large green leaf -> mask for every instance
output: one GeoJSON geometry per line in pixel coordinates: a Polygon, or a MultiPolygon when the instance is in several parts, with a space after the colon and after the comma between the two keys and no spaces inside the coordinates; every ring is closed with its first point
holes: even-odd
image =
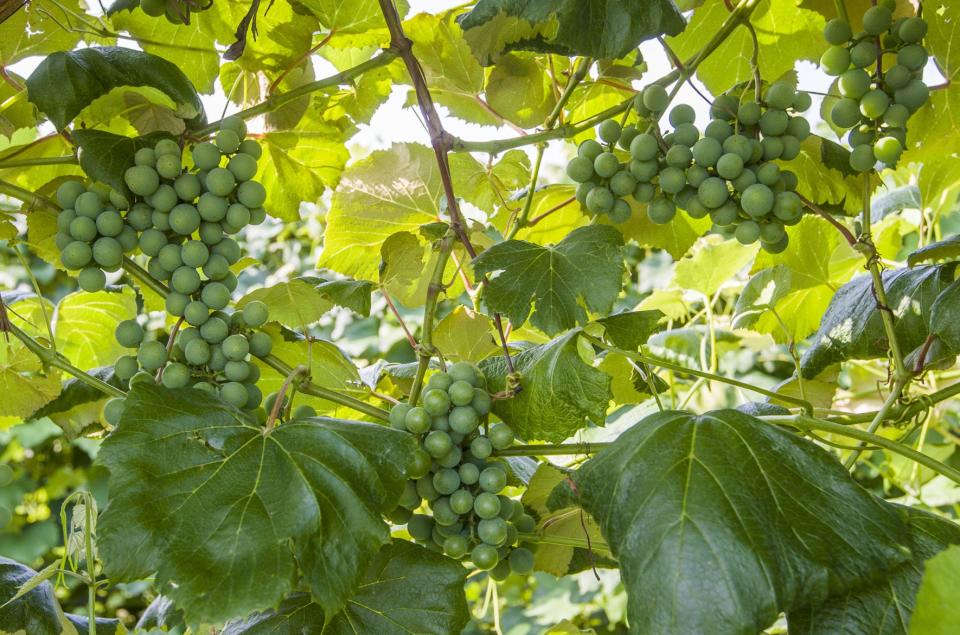
{"type": "Polygon", "coordinates": [[[221,621],[274,605],[293,590],[293,577],[298,564],[313,595],[328,615],[337,612],[360,581],[362,572],[390,536],[380,513],[396,505],[415,444],[411,436],[377,425],[331,419],[305,419],[282,424],[269,433],[210,395],[191,390],[171,391],[158,386],[140,384],[131,390],[119,427],[103,442],[98,460],[110,470],[110,501],[99,524],[99,544],[108,576],[115,580],[132,580],[154,575],[163,592],[192,620],[221,621]]]}
{"type": "Polygon", "coordinates": [[[54,369],[45,369],[40,359],[17,340],[0,345],[0,392],[4,397],[0,402],[0,416],[12,416],[25,417],[56,398],[60,391],[60,373],[54,369]]]}
{"type": "Polygon", "coordinates": [[[680,259],[711,226],[710,218],[694,219],[685,214],[678,214],[674,220],[666,224],[653,224],[646,212],[646,204],[639,204],[630,197],[629,201],[633,210],[631,217],[618,227],[626,240],[635,240],[639,245],[666,250],[674,259],[680,259]]]}
{"type": "Polygon", "coordinates": [[[320,265],[358,279],[377,280],[379,261],[370,255],[378,253],[389,236],[402,231],[417,233],[419,226],[438,220],[442,187],[433,150],[425,146],[413,144],[395,144],[388,150],[374,152],[367,158],[350,165],[344,173],[339,186],[334,194],[327,220],[323,251],[320,258],[320,265]]]}
{"type": "Polygon", "coordinates": [[[435,345],[444,352],[445,357],[454,361],[464,361],[476,363],[496,353],[500,348],[494,335],[492,320],[487,316],[463,306],[457,306],[447,315],[438,321],[434,329],[433,338],[435,345]]]}
{"type": "Polygon", "coordinates": [[[847,151],[835,143],[816,135],[812,135],[801,143],[801,150],[796,158],[782,163],[783,168],[793,171],[798,177],[797,192],[827,210],[849,215],[856,214],[862,208],[862,180],[838,168],[842,165],[848,168],[848,164],[843,164],[836,160],[837,155],[847,151]]]}
{"type": "Polygon", "coordinates": [[[469,620],[463,586],[467,570],[454,561],[409,542],[396,540],[384,547],[367,569],[357,592],[349,598],[343,610],[332,618],[324,630],[324,611],[303,592],[284,599],[278,610],[257,614],[243,621],[228,624],[221,635],[264,635],[295,634],[322,631],[332,635],[354,635],[361,633],[384,635],[443,635],[460,632],[469,620]]]}
{"type": "Polygon", "coordinates": [[[960,547],[954,545],[929,560],[925,566],[926,570],[916,598],[916,607],[911,624],[910,635],[939,635],[960,632],[960,609],[955,601],[957,591],[960,586],[960,547]]]}
{"type": "Polygon", "coordinates": [[[553,89],[553,82],[540,56],[527,53],[511,53],[500,58],[489,74],[486,85],[486,94],[490,107],[509,121],[523,128],[532,128],[543,123],[556,105],[556,96],[553,89]]]}
{"type": "Polygon", "coordinates": [[[960,351],[960,322],[957,318],[960,307],[960,279],[952,283],[938,295],[931,308],[930,319],[930,333],[937,335],[952,351],[960,351]]]}
{"type": "Polygon", "coordinates": [[[25,584],[35,579],[38,573],[28,567],[8,558],[0,556],[0,632],[5,633],[32,635],[77,635],[76,629],[67,621],[57,600],[52,585],[47,581],[43,581],[17,599],[10,602],[25,584]]]}
{"type": "Polygon", "coordinates": [[[515,327],[523,325],[534,306],[530,324],[551,335],[586,322],[587,314],[581,302],[591,311],[608,313],[621,288],[623,269],[621,252],[623,243],[621,235],[611,226],[593,225],[574,230],[557,245],[542,246],[520,240],[509,240],[490,247],[472,262],[478,278],[485,274],[499,273],[490,279],[484,294],[485,303],[493,310],[507,315],[515,327]]]}
{"type": "Polygon", "coordinates": [[[577,493],[564,484],[556,491],[556,500],[573,497],[599,522],[604,536],[620,563],[633,633],[756,633],[774,622],[781,611],[794,609],[852,589],[906,561],[909,532],[899,513],[861,488],[829,453],[807,440],[733,409],[699,415],[671,410],[649,416],[583,465],[572,477],[577,493]]]}
{"type": "Polygon", "coordinates": [[[159,132],[140,137],[133,138],[100,130],[83,130],[74,130],[72,136],[79,149],[78,153],[80,164],[84,171],[92,180],[106,183],[119,192],[130,192],[123,177],[125,171],[134,164],[134,154],[141,148],[155,146],[160,139],[173,137],[167,133],[159,132]]]}
{"type": "MultiPolygon", "coordinates": [[[[837,633],[868,633],[872,635],[906,635],[914,632],[911,616],[919,600],[917,592],[924,574],[925,562],[952,544],[960,544],[960,527],[950,521],[920,510],[903,508],[909,519],[911,559],[898,567],[889,576],[851,592],[829,598],[825,603],[792,611],[788,615],[790,633],[800,635],[833,635],[837,633]]],[[[953,629],[922,631],[930,634],[957,632],[953,629]]],[[[941,619],[935,604],[932,617],[936,620],[941,619]]],[[[948,591],[948,595],[956,595],[955,587],[948,591]]],[[[956,603],[945,601],[944,606],[956,603]]]]}
{"type": "Polygon", "coordinates": [[[329,310],[333,307],[333,303],[325,298],[311,282],[302,278],[294,279],[251,291],[238,300],[236,304],[237,308],[242,308],[247,304],[254,301],[264,302],[269,308],[269,319],[292,329],[303,329],[316,322],[329,310]]]}
{"type": "Polygon", "coordinates": [[[627,3],[616,0],[480,0],[471,11],[460,18],[465,37],[476,55],[484,64],[489,64],[505,51],[526,50],[603,58],[620,58],[634,49],[640,42],[662,34],[677,35],[684,27],[683,19],[672,0],[643,0],[627,3]]]}
{"type": "MultiPolygon", "coordinates": [[[[307,8],[315,14],[323,26],[330,30],[334,30],[340,33],[361,33],[376,28],[386,26],[377,0],[353,0],[347,3],[340,0],[301,0],[300,4],[307,8]]],[[[410,5],[405,0],[401,0],[395,3],[401,18],[407,11],[410,5]]]]}
{"type": "Polygon", "coordinates": [[[719,236],[708,236],[702,240],[691,256],[678,261],[674,268],[673,285],[685,290],[694,290],[709,299],[725,284],[735,277],[738,272],[751,262],[759,249],[759,245],[745,247],[736,241],[724,240],[719,236]]]}
{"type": "Polygon", "coordinates": [[[613,314],[595,321],[604,327],[604,337],[616,346],[623,349],[635,351],[646,342],[649,337],[660,329],[659,322],[665,317],[662,312],[654,310],[648,311],[631,311],[613,314]]]}
{"type": "MultiPolygon", "coordinates": [[[[63,430],[68,439],[76,438],[89,425],[98,421],[103,405],[110,396],[76,378],[71,378],[63,383],[62,389],[57,397],[25,418],[28,421],[48,417],[63,430]]],[[[89,374],[121,390],[127,388],[115,377],[113,367],[103,367],[89,370],[89,374]]]]}
{"type": "MultiPolygon", "coordinates": [[[[3,36],[0,40],[0,67],[8,67],[27,57],[43,55],[72,48],[81,40],[80,31],[62,28],[55,8],[50,2],[4,2],[4,16],[11,9],[12,13],[3,22],[3,36]]],[[[60,5],[65,10],[83,12],[82,3],[77,0],[67,0],[60,5]]]]}
{"type": "MultiPolygon", "coordinates": [[[[600,426],[604,421],[610,397],[610,376],[583,361],[578,350],[579,328],[545,344],[526,348],[513,356],[513,363],[520,376],[521,391],[509,399],[494,401],[494,413],[512,427],[522,439],[560,442],[588,424],[588,420],[600,426]]],[[[493,393],[506,389],[508,373],[505,360],[501,355],[485,359],[481,366],[493,393]]]]}
{"type": "Polygon", "coordinates": [[[137,312],[135,292],[129,288],[124,288],[119,291],[100,291],[93,293],[78,291],[65,296],[58,305],[54,329],[58,350],[80,368],[89,369],[113,364],[119,356],[131,352],[116,341],[114,331],[118,322],[136,317],[137,312]]]}
{"type": "Polygon", "coordinates": [[[151,86],[167,94],[176,103],[178,115],[185,119],[193,119],[203,116],[203,107],[193,86],[177,65],[145,52],[118,47],[93,47],[72,51],[55,53],[45,58],[27,80],[30,101],[46,114],[59,130],[67,126],[80,111],[97,98],[120,86],[151,86]]]}
{"type": "MultiPolygon", "coordinates": [[[[822,35],[824,18],[815,12],[801,8],[796,0],[761,0],[751,14],[750,21],[755,28],[759,45],[759,66],[762,77],[774,79],[793,69],[798,60],[818,60],[826,45],[822,35]]],[[[697,69],[697,75],[712,93],[717,94],[751,78],[752,39],[747,29],[741,25],[733,31],[697,69]]],[[[694,10],[693,17],[684,32],[669,41],[676,53],[685,60],[693,56],[718,30],[731,13],[722,0],[708,0],[694,10]]]]}
{"type": "Polygon", "coordinates": [[[913,266],[920,263],[934,261],[944,259],[956,259],[960,254],[960,235],[953,235],[942,240],[926,245],[915,250],[908,256],[907,260],[908,266],[913,266]]]}
{"type": "MultiPolygon", "coordinates": [[[[849,359],[872,359],[886,356],[889,345],[873,289],[871,276],[864,274],[853,279],[838,290],[822,319],[820,327],[813,339],[813,343],[801,359],[801,370],[804,377],[813,378],[829,365],[849,359]]],[[[931,312],[935,301],[953,280],[954,263],[940,266],[926,266],[882,272],[889,308],[894,314],[896,335],[902,350],[907,353],[922,345],[930,331],[931,312]]]]}

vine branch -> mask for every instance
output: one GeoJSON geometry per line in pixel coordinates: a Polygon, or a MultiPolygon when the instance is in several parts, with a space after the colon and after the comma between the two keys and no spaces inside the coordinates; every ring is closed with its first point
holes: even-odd
{"type": "Polygon", "coordinates": [[[416,404],[422,387],[424,377],[435,351],[433,344],[433,326],[440,293],[444,290],[443,275],[448,261],[453,248],[455,236],[449,232],[440,240],[437,250],[438,254],[427,292],[420,343],[417,347],[418,363],[416,374],[410,391],[409,402],[412,406],[416,404]]]}

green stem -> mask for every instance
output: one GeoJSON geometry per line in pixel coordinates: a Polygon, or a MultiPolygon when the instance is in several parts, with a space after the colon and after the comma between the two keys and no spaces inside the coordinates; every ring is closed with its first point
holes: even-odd
{"type": "MultiPolygon", "coordinates": [[[[322,398],[385,421],[389,420],[389,413],[377,407],[357,399],[314,384],[310,382],[306,382],[298,386],[298,390],[303,393],[322,398]]],[[[160,295],[166,297],[170,292],[168,288],[154,278],[145,270],[129,258],[125,258],[123,268],[134,278],[160,295]]],[[[295,369],[271,354],[261,360],[286,377],[292,374],[295,369]]]]}
{"type": "Polygon", "coordinates": [[[847,11],[845,5],[844,0],[834,0],[834,4],[837,12],[838,17],[844,21],[849,23],[849,19],[847,11]]]}
{"type": "Polygon", "coordinates": [[[88,572],[88,576],[94,584],[88,584],[88,635],[96,635],[96,587],[95,583],[96,577],[96,568],[92,537],[92,528],[93,524],[91,500],[86,500],[84,505],[85,517],[85,551],[86,567],[88,572]]]}
{"type": "Polygon", "coordinates": [[[59,369],[71,375],[80,381],[112,397],[125,397],[127,393],[89,374],[70,363],[68,359],[54,350],[44,346],[11,322],[9,326],[9,332],[22,342],[26,347],[46,364],[59,369]]]}
{"type": "Polygon", "coordinates": [[[492,453],[497,456],[559,456],[589,454],[593,454],[605,448],[610,443],[569,443],[565,444],[546,444],[516,445],[500,450],[496,450],[492,453]]]}
{"type": "Polygon", "coordinates": [[[449,231],[439,242],[437,259],[428,289],[425,303],[421,337],[418,349],[418,366],[409,397],[409,404],[415,405],[419,397],[425,375],[435,351],[432,341],[434,321],[440,293],[444,290],[443,275],[457,236],[449,231]]]}
{"type": "MultiPolygon", "coordinates": [[[[874,433],[880,425],[888,416],[891,410],[902,394],[907,382],[904,380],[897,380],[892,390],[868,426],[867,432],[874,433]]],[[[861,453],[863,444],[862,443],[860,448],[852,452],[845,461],[844,465],[847,469],[851,469],[855,464],[861,453]]]]}
{"type": "MultiPolygon", "coordinates": [[[[349,83],[363,73],[372,69],[387,65],[397,57],[398,53],[390,49],[383,49],[376,56],[358,65],[326,78],[311,82],[285,92],[273,94],[262,102],[232,115],[245,120],[274,111],[281,106],[306,95],[322,89],[349,83]]],[[[216,121],[192,133],[199,137],[208,135],[218,130],[221,121],[216,121]]]]}
{"type": "Polygon", "coordinates": [[[31,192],[12,183],[0,180],[0,194],[14,198],[27,204],[32,208],[39,208],[59,212],[59,206],[51,200],[47,198],[31,192]]]}
{"type": "Polygon", "coordinates": [[[584,338],[603,349],[621,354],[636,361],[677,372],[724,383],[767,396],[779,401],[793,404],[799,406],[809,414],[813,414],[813,406],[808,401],[787,395],[777,393],[731,378],[695,369],[688,368],[677,364],[631,351],[624,350],[608,344],[600,339],[585,333],[580,334],[584,338]]]}
{"type": "MultiPolygon", "coordinates": [[[[524,136],[486,141],[472,141],[454,138],[449,148],[454,151],[463,151],[497,153],[510,149],[543,142],[554,139],[571,137],[621,113],[632,106],[633,96],[623,102],[594,115],[576,124],[567,124],[548,130],[524,136]]],[[[717,49],[730,34],[747,19],[760,0],[741,0],[714,35],[696,55],[683,65],[687,74],[692,74],[699,64],[717,49]]],[[[685,75],[677,68],[652,82],[666,87],[685,75]]]]}
{"type": "Polygon", "coordinates": [[[587,549],[600,548],[606,551],[610,551],[610,547],[602,540],[592,540],[588,542],[586,539],[582,539],[562,536],[542,536],[538,534],[520,534],[519,538],[521,542],[536,542],[542,544],[547,544],[587,549]]]}
{"type": "MultiPolygon", "coordinates": [[[[352,409],[383,421],[389,421],[389,412],[355,398],[334,391],[315,384],[311,382],[305,382],[298,385],[298,391],[307,394],[327,400],[352,409]]],[[[276,370],[285,377],[290,376],[295,369],[272,354],[262,358],[262,361],[276,370]]]]}
{"type": "Polygon", "coordinates": [[[47,165],[74,164],[78,164],[78,160],[76,156],[72,155],[64,155],[66,156],[46,157],[42,157],[27,159],[0,161],[0,170],[11,168],[47,165]]]}
{"type": "Polygon", "coordinates": [[[537,144],[535,160],[528,185],[527,193],[524,199],[523,207],[515,222],[510,230],[506,235],[505,240],[510,240],[514,238],[520,230],[527,225],[531,208],[535,195],[537,182],[546,145],[545,143],[537,144]]]}

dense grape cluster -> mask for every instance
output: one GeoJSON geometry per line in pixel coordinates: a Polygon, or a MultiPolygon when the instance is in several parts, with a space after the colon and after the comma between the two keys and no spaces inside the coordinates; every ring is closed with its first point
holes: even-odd
{"type": "Polygon", "coordinates": [[[105,271],[112,272],[121,269],[124,254],[132,253],[138,246],[138,233],[123,214],[129,205],[123,195],[102,184],[95,184],[88,188],[79,181],[71,180],[61,184],[56,193],[57,202],[63,208],[57,219],[58,230],[55,239],[63,266],[68,270],[79,271],[78,284],[84,291],[93,292],[104,289],[106,280],[105,271]]]}
{"type": "MultiPolygon", "coordinates": [[[[257,410],[264,398],[256,384],[260,375],[259,367],[251,361],[251,357],[264,357],[270,353],[272,346],[271,338],[264,332],[255,330],[268,320],[268,308],[263,302],[253,301],[233,313],[217,311],[200,327],[189,327],[177,332],[169,352],[165,340],[149,339],[146,331],[136,319],[121,321],[116,328],[115,337],[122,347],[137,349],[137,353],[120,357],[115,365],[115,377],[132,385],[141,382],[155,382],[158,378],[164,386],[173,389],[190,387],[217,395],[223,401],[243,410],[257,410]]],[[[122,399],[108,402],[105,414],[108,421],[122,410],[122,399]]]]}
{"type": "Polygon", "coordinates": [[[830,46],[820,59],[821,68],[828,74],[837,77],[836,88],[840,98],[832,106],[828,117],[836,128],[848,130],[847,139],[851,147],[850,166],[859,173],[872,170],[878,161],[889,168],[895,166],[906,144],[906,125],[909,117],[926,103],[929,97],[929,90],[921,76],[928,59],[928,52],[921,43],[927,31],[927,24],[919,15],[893,20],[894,0],[884,0],[864,12],[863,31],[854,35],[849,23],[836,18],[826,24],[824,35],[830,46]]]}
{"type": "Polygon", "coordinates": [[[525,513],[522,504],[502,494],[507,484],[507,467],[501,462],[491,458],[493,451],[509,447],[514,441],[514,432],[503,422],[488,427],[485,421],[491,409],[491,397],[484,387],[484,378],[472,365],[460,362],[431,377],[423,392],[422,405],[414,407],[401,403],[390,410],[391,427],[415,434],[420,441],[399,506],[389,515],[392,521],[405,525],[415,540],[452,558],[470,560],[478,569],[489,570],[495,579],[504,580],[511,571],[524,574],[532,570],[534,545],[520,543],[520,534],[533,532],[535,520],[525,513]],[[431,514],[414,513],[425,501],[431,514]]]}
{"type": "Polygon", "coordinates": [[[173,25],[190,24],[190,18],[191,14],[209,9],[213,4],[213,0],[139,0],[140,7],[146,14],[152,17],[164,16],[173,25]]]}
{"type": "MultiPolygon", "coordinates": [[[[709,216],[717,228],[732,233],[743,245],[760,241],[765,250],[776,253],[784,250],[789,242],[784,227],[799,222],[803,211],[800,199],[794,192],[798,180],[793,172],[781,170],[775,161],[797,158],[801,142],[811,134],[808,121],[798,114],[811,107],[810,96],[781,81],[768,86],[761,101],[731,94],[722,95],[712,104],[711,120],[702,133],[695,125],[695,110],[684,103],[673,108],[667,118],[673,130],[663,135],[655,122],[643,133],[632,126],[622,127],[615,121],[604,121],[597,134],[607,147],[594,140],[586,140],[578,147],[578,154],[567,166],[567,174],[579,184],[576,197],[588,212],[595,214],[607,213],[614,222],[623,222],[631,216],[627,196],[647,205],[647,215],[656,224],[670,223],[679,208],[695,219],[709,216]],[[622,159],[614,152],[617,145],[630,152],[622,159]]],[[[669,106],[669,97],[662,85],[650,85],[638,97],[635,104],[641,116],[656,119],[669,106]]]]}

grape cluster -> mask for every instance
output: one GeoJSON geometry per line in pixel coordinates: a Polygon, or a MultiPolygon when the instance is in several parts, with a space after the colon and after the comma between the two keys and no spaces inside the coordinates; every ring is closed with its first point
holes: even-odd
{"type": "Polygon", "coordinates": [[[507,469],[503,463],[491,458],[493,450],[508,448],[514,441],[514,433],[506,424],[500,423],[487,427],[485,420],[491,409],[491,397],[484,387],[484,378],[472,365],[460,362],[432,376],[426,386],[421,406],[412,407],[402,403],[391,409],[390,426],[417,435],[420,443],[409,472],[410,477],[398,506],[389,516],[393,522],[406,525],[409,533],[415,540],[452,558],[470,560],[478,569],[490,571],[495,579],[504,580],[511,571],[522,574],[529,573],[533,566],[533,545],[519,543],[519,534],[533,532],[535,520],[525,512],[521,503],[501,494],[507,484],[507,469]],[[426,501],[431,514],[414,513],[426,501]]]}
{"type": "MultiPolygon", "coordinates": [[[[631,216],[627,196],[647,205],[647,215],[656,224],[670,223],[679,208],[695,219],[710,216],[716,228],[732,232],[743,245],[760,241],[765,250],[775,253],[784,250],[789,242],[784,227],[799,222],[803,209],[795,190],[798,180],[793,172],[781,170],[775,161],[797,158],[801,142],[811,134],[808,121],[798,114],[811,107],[810,96],[781,81],[768,86],[760,101],[732,94],[720,95],[711,107],[711,120],[702,133],[694,124],[695,111],[684,103],[671,109],[667,119],[674,130],[663,135],[655,123],[642,133],[633,126],[622,128],[614,121],[605,121],[598,129],[598,136],[609,145],[605,148],[596,140],[585,140],[567,167],[567,174],[578,183],[577,198],[590,214],[608,213],[614,222],[622,222],[631,216]],[[615,153],[616,144],[630,151],[623,161],[615,153]]],[[[650,85],[634,101],[641,116],[655,121],[669,106],[669,96],[662,86],[650,85]]]]}
{"type": "Polygon", "coordinates": [[[906,144],[906,125],[909,117],[926,103],[929,97],[929,90],[922,78],[922,71],[928,60],[928,52],[921,43],[927,31],[927,24],[919,15],[893,20],[894,0],[884,0],[864,12],[863,31],[854,35],[849,24],[841,19],[833,19],[825,25],[824,35],[830,46],[821,58],[820,65],[827,74],[837,77],[836,87],[840,97],[833,105],[829,114],[831,122],[839,129],[848,130],[847,139],[851,147],[850,164],[855,171],[865,172],[874,168],[877,162],[889,167],[895,166],[906,144]]]}
{"type": "MultiPolygon", "coordinates": [[[[115,329],[116,340],[124,347],[137,349],[136,354],[119,357],[115,365],[115,377],[132,385],[141,382],[154,382],[158,376],[163,385],[172,389],[190,387],[217,395],[222,401],[244,410],[256,410],[263,400],[263,396],[256,384],[260,375],[259,368],[251,361],[251,357],[264,357],[270,353],[272,346],[271,338],[264,332],[255,330],[268,320],[268,308],[263,302],[253,301],[233,313],[217,311],[199,327],[189,327],[177,332],[169,352],[165,341],[148,338],[146,331],[136,319],[121,321],[115,329]]],[[[108,401],[105,415],[109,423],[122,409],[122,399],[108,401]]]]}
{"type": "Polygon", "coordinates": [[[129,206],[123,195],[102,184],[95,184],[88,188],[79,181],[72,180],[62,183],[56,193],[57,202],[63,208],[57,218],[58,230],[55,239],[63,266],[69,270],[79,271],[78,284],[84,291],[93,292],[104,289],[106,280],[105,271],[112,272],[120,269],[124,254],[131,253],[138,247],[138,233],[127,221],[122,212],[129,206]]]}
{"type": "Polygon", "coordinates": [[[146,14],[152,17],[164,16],[173,25],[190,24],[190,14],[206,10],[212,6],[214,0],[139,0],[140,7],[146,14]]]}

